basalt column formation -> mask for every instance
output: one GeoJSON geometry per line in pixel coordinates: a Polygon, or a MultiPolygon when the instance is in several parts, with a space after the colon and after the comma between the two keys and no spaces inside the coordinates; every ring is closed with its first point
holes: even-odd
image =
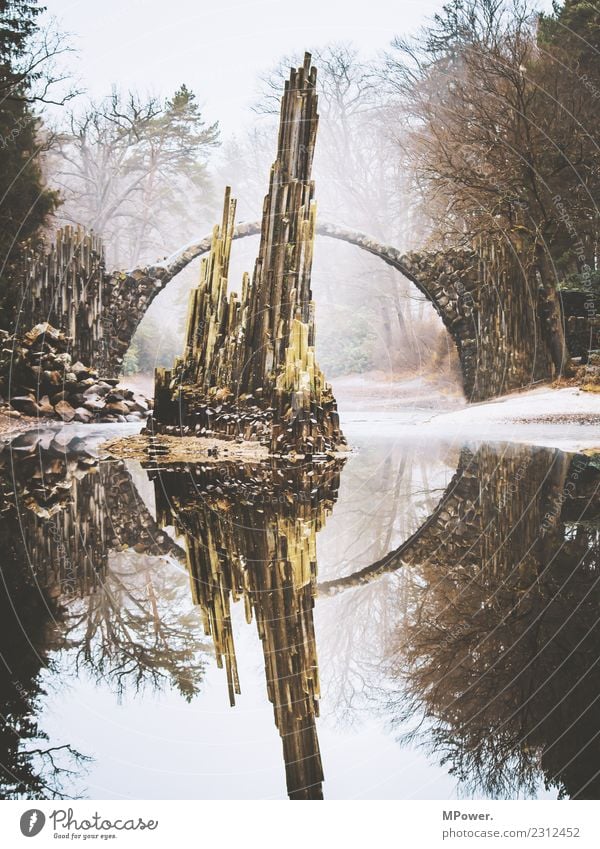
{"type": "Polygon", "coordinates": [[[156,408],[150,429],[175,435],[216,435],[220,437],[254,439],[270,445],[271,453],[312,455],[334,450],[343,441],[335,399],[315,361],[315,318],[310,281],[315,230],[314,185],[310,178],[318,121],[315,71],[307,54],[303,67],[292,71],[282,100],[277,157],[271,169],[269,190],[264,203],[260,246],[252,280],[244,274],[240,296],[227,294],[230,253],[234,230],[235,204],[227,188],[222,223],[213,232],[211,251],[202,263],[200,282],[190,301],[185,352],[172,371],[157,369],[155,386],[156,408]]]}

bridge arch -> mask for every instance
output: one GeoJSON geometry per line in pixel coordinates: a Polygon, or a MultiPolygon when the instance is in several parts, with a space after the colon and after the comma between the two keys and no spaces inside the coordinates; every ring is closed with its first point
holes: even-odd
{"type": "MultiPolygon", "coordinates": [[[[317,223],[317,234],[349,243],[373,255],[400,272],[416,286],[432,304],[452,338],[458,352],[465,395],[469,401],[481,401],[555,376],[544,309],[540,301],[539,281],[535,265],[524,262],[506,242],[470,247],[403,253],[361,232],[325,222],[317,223]]],[[[191,243],[160,262],[126,271],[106,272],[101,239],[77,227],[60,230],[48,253],[32,255],[23,278],[22,322],[29,326],[45,321],[65,330],[72,340],[72,356],[90,363],[107,377],[118,377],[124,357],[140,323],[153,300],[191,261],[210,250],[212,235],[191,243]]],[[[234,240],[260,234],[260,222],[241,223],[234,231],[234,240]]]]}
{"type": "MultiPolygon", "coordinates": [[[[474,295],[477,290],[477,278],[478,264],[475,255],[467,251],[407,253],[403,254],[393,247],[381,243],[369,235],[331,223],[317,223],[317,235],[345,242],[371,254],[397,270],[413,283],[431,303],[454,341],[461,365],[464,391],[467,397],[472,397],[476,388],[477,308],[474,295]]],[[[119,323],[119,310],[123,314],[122,306],[124,297],[131,302],[125,317],[126,326],[117,335],[127,346],[121,352],[122,357],[131,342],[136,329],[154,298],[192,261],[210,250],[212,235],[207,236],[183,248],[155,265],[140,268],[119,276],[114,287],[115,309],[115,321],[119,323]]],[[[238,224],[232,237],[236,240],[261,234],[261,221],[238,224]]]]}

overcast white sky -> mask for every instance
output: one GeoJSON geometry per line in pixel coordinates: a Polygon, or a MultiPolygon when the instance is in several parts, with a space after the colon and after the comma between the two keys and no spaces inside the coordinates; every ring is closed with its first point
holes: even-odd
{"type": "Polygon", "coordinates": [[[80,53],[68,61],[83,85],[96,97],[109,93],[112,84],[169,96],[183,81],[195,91],[204,107],[207,120],[220,120],[223,130],[228,133],[251,120],[249,105],[257,94],[257,76],[277,62],[280,56],[332,41],[354,41],[367,57],[384,48],[395,34],[411,32],[442,6],[441,0],[304,0],[184,0],[46,0],[48,12],[59,19],[64,29],[72,34],[72,43],[80,53]],[[303,11],[303,23],[298,24],[297,11],[303,11]]]}

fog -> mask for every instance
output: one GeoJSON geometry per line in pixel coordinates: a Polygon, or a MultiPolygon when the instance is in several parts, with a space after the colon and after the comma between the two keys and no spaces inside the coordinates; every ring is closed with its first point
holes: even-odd
{"type": "MultiPolygon", "coordinates": [[[[59,144],[48,158],[50,182],[59,188],[64,201],[55,224],[81,224],[103,233],[108,265],[123,268],[154,260],[207,233],[219,219],[223,188],[229,184],[238,200],[238,220],[259,219],[275,149],[278,99],[290,62],[300,62],[304,51],[311,50],[319,73],[320,125],[314,171],[319,219],[354,227],[402,250],[425,246],[428,234],[416,211],[418,190],[403,159],[401,128],[392,88],[387,86],[384,54],[394,36],[413,32],[442,6],[433,0],[369,3],[307,0],[301,7],[279,0],[208,5],[179,0],[166,5],[155,0],[103,3],[101,15],[92,3],[50,0],[47,15],[55,17],[74,49],[60,60],[82,91],[66,107],[51,113],[59,144]],[[192,98],[179,113],[172,100],[183,84],[192,98]]],[[[356,249],[321,239],[317,241],[312,288],[317,305],[317,354],[326,373],[335,377],[366,375],[381,385],[410,376],[436,376],[436,391],[460,392],[455,351],[431,305],[398,273],[356,249]]],[[[155,302],[141,325],[124,368],[126,373],[149,373],[156,364],[169,365],[181,346],[188,291],[197,278],[197,267],[185,271],[155,302]]],[[[235,290],[243,270],[252,270],[257,241],[235,245],[230,287],[235,290]]]]}

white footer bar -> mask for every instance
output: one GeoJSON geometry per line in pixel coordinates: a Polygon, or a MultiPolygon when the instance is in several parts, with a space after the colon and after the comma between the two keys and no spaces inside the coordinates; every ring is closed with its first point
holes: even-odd
{"type": "Polygon", "coordinates": [[[435,849],[439,847],[568,847],[583,849],[600,847],[600,803],[592,801],[571,802],[567,801],[452,802],[436,801],[334,801],[303,803],[240,801],[83,801],[35,802],[5,801],[0,804],[0,847],[64,845],[68,842],[89,845],[113,845],[117,847],[200,847],[205,845],[229,847],[260,846],[266,849],[320,849],[324,847],[409,847],[419,849],[435,849]]]}

